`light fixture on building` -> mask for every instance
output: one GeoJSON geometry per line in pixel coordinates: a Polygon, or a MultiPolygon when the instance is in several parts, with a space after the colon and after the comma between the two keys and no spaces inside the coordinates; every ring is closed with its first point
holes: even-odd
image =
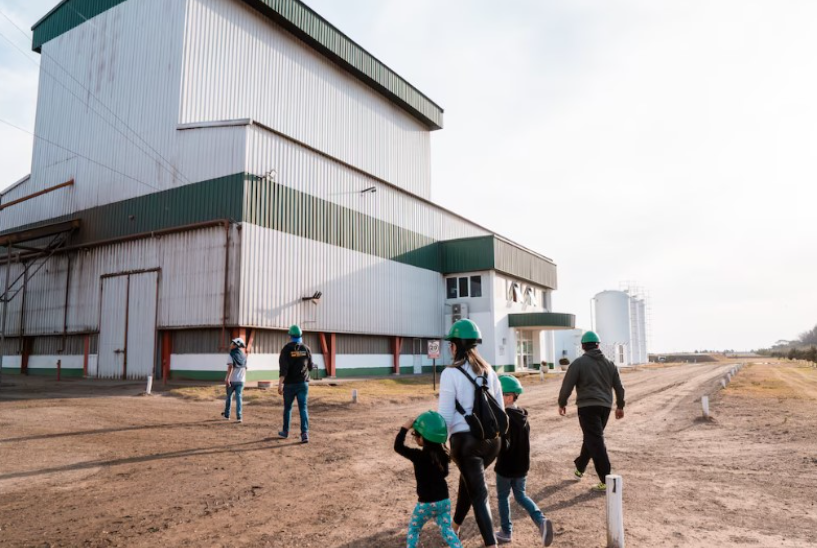
{"type": "Polygon", "coordinates": [[[375,193],[377,190],[378,189],[374,186],[370,186],[372,187],[369,187],[360,191],[361,194],[368,193],[375,193]]]}
{"type": "Polygon", "coordinates": [[[302,297],[301,301],[310,301],[314,304],[317,305],[322,296],[322,292],[318,291],[316,291],[312,296],[304,297],[302,297]]]}

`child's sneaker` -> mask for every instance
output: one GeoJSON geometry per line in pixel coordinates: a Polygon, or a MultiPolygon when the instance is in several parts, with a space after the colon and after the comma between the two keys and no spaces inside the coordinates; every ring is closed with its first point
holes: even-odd
{"type": "Polygon", "coordinates": [[[230,419],[229,415],[225,414],[226,413],[221,413],[220,416],[224,419],[228,421],[230,420],[230,419]]]}
{"type": "Polygon", "coordinates": [[[243,418],[238,418],[237,421],[239,423],[243,423],[243,418]]]}
{"type": "Polygon", "coordinates": [[[543,543],[546,547],[551,545],[553,541],[553,530],[552,523],[549,519],[545,518],[538,524],[540,533],[543,543]]]}
{"type": "Polygon", "coordinates": [[[301,443],[305,443],[304,444],[309,442],[309,439],[308,434],[305,433],[301,435],[301,443]]]}
{"type": "Polygon", "coordinates": [[[577,481],[582,479],[583,477],[583,472],[580,472],[577,468],[574,472],[573,479],[575,479],[577,481]]]}
{"type": "Polygon", "coordinates": [[[495,536],[497,540],[498,544],[507,544],[512,542],[512,533],[506,533],[501,530],[498,531],[496,531],[495,536]]]}
{"type": "Polygon", "coordinates": [[[284,431],[279,431],[278,434],[279,438],[284,439],[288,438],[288,433],[284,431]]]}
{"type": "Polygon", "coordinates": [[[599,482],[599,483],[592,486],[591,490],[595,492],[606,492],[606,484],[602,482],[599,482]]]}

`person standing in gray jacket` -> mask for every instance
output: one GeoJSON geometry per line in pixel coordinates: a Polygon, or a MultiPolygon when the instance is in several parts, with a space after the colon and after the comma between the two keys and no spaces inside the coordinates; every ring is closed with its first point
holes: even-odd
{"type": "Polygon", "coordinates": [[[599,347],[600,340],[596,333],[588,331],[581,338],[582,349],[586,352],[570,365],[563,381],[558,400],[559,414],[565,417],[567,402],[574,388],[577,394],[576,401],[580,425],[583,433],[583,442],[579,456],[574,461],[575,465],[574,478],[578,480],[582,479],[590,460],[594,462],[595,469],[600,481],[591,488],[597,491],[606,491],[606,476],[612,471],[604,439],[604,432],[613,403],[612,391],[616,396],[616,420],[624,417],[624,389],[622,385],[618,368],[604,356],[599,347]]]}

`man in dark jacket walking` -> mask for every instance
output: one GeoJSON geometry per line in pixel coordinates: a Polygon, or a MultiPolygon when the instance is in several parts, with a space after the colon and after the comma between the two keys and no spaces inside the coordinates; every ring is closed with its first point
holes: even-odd
{"type": "Polygon", "coordinates": [[[306,444],[309,440],[308,430],[309,426],[307,406],[309,372],[314,368],[311,351],[302,341],[302,332],[298,325],[292,325],[288,331],[291,341],[285,345],[281,351],[279,359],[279,378],[278,393],[284,397],[283,427],[279,434],[279,438],[287,438],[289,433],[291,414],[293,402],[297,398],[300,417],[301,442],[306,444]]]}
{"type": "Polygon", "coordinates": [[[618,369],[611,361],[605,358],[599,347],[600,340],[596,333],[588,331],[581,338],[582,348],[585,353],[570,365],[564,378],[558,399],[559,414],[565,417],[567,402],[575,386],[576,400],[580,425],[583,433],[583,442],[579,456],[574,461],[576,468],[573,476],[578,480],[582,478],[591,458],[594,463],[595,469],[600,481],[592,489],[599,491],[606,491],[606,476],[612,471],[604,439],[604,432],[613,403],[612,391],[616,393],[616,420],[624,417],[624,391],[618,369]]]}

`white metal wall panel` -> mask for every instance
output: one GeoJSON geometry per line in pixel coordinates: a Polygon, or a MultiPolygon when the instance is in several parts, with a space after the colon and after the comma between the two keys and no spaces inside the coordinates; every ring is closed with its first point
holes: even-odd
{"type": "MultiPolygon", "coordinates": [[[[71,252],[67,326],[69,332],[95,331],[99,328],[100,278],[105,275],[157,268],[163,270],[158,314],[160,327],[220,326],[223,318],[226,232],[222,226],[71,252]]],[[[25,294],[25,335],[42,335],[62,333],[65,319],[65,285],[68,280],[66,270],[69,259],[65,254],[50,258],[44,268],[30,277],[25,294]]],[[[228,280],[229,292],[233,297],[228,300],[228,318],[236,318],[238,302],[237,277],[240,252],[240,231],[232,225],[228,280]]],[[[9,304],[7,335],[19,334],[23,295],[21,291],[9,304]]],[[[21,265],[13,264],[11,279],[15,279],[22,269],[21,265]]],[[[4,284],[5,268],[0,264],[0,284],[4,284]]]]}
{"type": "Polygon", "coordinates": [[[5,210],[0,218],[0,229],[22,225],[185,184],[242,172],[244,166],[246,129],[241,127],[214,128],[178,131],[178,125],[186,0],[140,0],[121,3],[47,43],[42,47],[40,76],[35,133],[43,138],[34,142],[31,178],[4,197],[6,201],[73,179],[75,184],[5,210]]]}
{"type": "Polygon", "coordinates": [[[267,18],[243,3],[233,0],[189,0],[184,49],[184,74],[182,88],[181,123],[250,118],[356,167],[426,198],[430,197],[430,134],[425,127],[404,111],[267,18]]]}
{"type": "Polygon", "coordinates": [[[247,148],[247,171],[260,176],[275,169],[275,181],[320,198],[363,213],[438,240],[487,235],[488,231],[437,206],[382,183],[373,178],[341,164],[262,128],[254,126],[249,129],[247,148]],[[376,187],[376,192],[361,193],[365,188],[376,187]]]}
{"type": "MultiPolygon", "coordinates": [[[[21,328],[21,322],[23,318],[21,314],[22,308],[22,291],[17,292],[22,289],[22,278],[20,277],[23,272],[23,265],[13,262],[10,267],[10,271],[9,278],[11,286],[9,292],[9,296],[13,296],[12,300],[8,302],[6,314],[6,337],[19,335],[21,328]],[[16,283],[13,282],[19,279],[16,283]]],[[[0,296],[5,290],[5,284],[7,269],[6,263],[0,263],[0,296]]],[[[0,302],[0,314],[2,314],[2,305],[0,302]]]]}
{"type": "Polygon", "coordinates": [[[152,374],[156,351],[156,323],[158,280],[158,272],[147,272],[128,276],[128,291],[127,356],[126,376],[130,379],[142,379],[152,374]]]}
{"type": "Polygon", "coordinates": [[[244,223],[242,230],[240,325],[283,329],[294,323],[302,325],[306,330],[342,333],[360,333],[427,337],[438,336],[442,331],[443,278],[439,273],[360,253],[244,223]],[[313,295],[317,290],[323,294],[317,306],[301,298],[313,295]]]}
{"type": "Polygon", "coordinates": [[[101,298],[100,315],[99,321],[100,329],[97,374],[97,378],[121,378],[125,372],[124,365],[126,346],[127,304],[128,292],[128,276],[117,276],[101,279],[101,298]]]}

